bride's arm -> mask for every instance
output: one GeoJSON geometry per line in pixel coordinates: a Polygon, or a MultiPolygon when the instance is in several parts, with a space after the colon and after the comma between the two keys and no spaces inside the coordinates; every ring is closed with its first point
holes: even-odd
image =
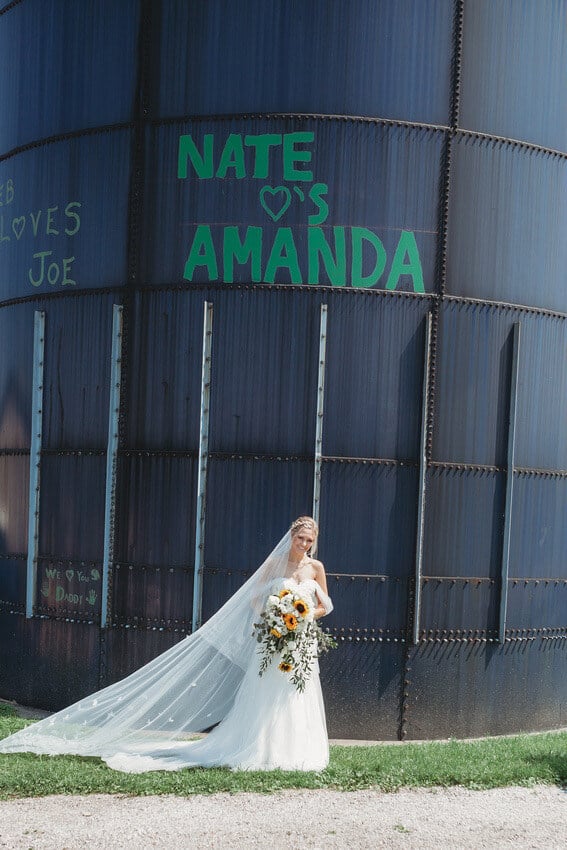
{"type": "Polygon", "coordinates": [[[316,580],[321,592],[318,592],[318,596],[319,604],[315,610],[314,615],[314,619],[318,619],[333,611],[333,606],[328,594],[326,576],[324,566],[321,561],[313,560],[312,562],[315,573],[315,580],[316,580]]]}

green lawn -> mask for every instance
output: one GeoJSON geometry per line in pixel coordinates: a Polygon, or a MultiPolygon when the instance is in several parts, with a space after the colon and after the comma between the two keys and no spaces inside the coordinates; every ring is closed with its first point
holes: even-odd
{"type": "MultiPolygon", "coordinates": [[[[136,775],[123,774],[111,770],[97,758],[35,756],[30,754],[0,755],[0,799],[55,794],[122,793],[134,795],[167,794],[185,795],[220,792],[271,792],[286,789],[323,788],[347,791],[375,787],[389,792],[404,787],[450,786],[458,785],[474,789],[484,789],[509,785],[554,784],[565,787],[567,783],[567,732],[558,732],[464,742],[456,741],[362,747],[332,747],[329,767],[321,773],[286,772],[232,772],[227,769],[190,769],[170,773],[164,772],[136,775]]],[[[9,707],[0,706],[0,738],[27,725],[9,707]]]]}

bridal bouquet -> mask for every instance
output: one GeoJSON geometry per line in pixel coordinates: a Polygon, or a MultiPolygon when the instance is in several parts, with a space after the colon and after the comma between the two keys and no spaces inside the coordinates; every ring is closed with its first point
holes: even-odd
{"type": "Polygon", "coordinates": [[[290,679],[299,692],[303,692],[315,659],[328,650],[336,647],[336,642],[329,633],[322,630],[315,620],[309,605],[300,595],[288,589],[283,589],[277,594],[269,595],[261,615],[261,621],[254,624],[254,633],[258,642],[262,645],[259,675],[264,674],[276,655],[280,657],[278,668],[284,673],[290,673],[290,679]]]}

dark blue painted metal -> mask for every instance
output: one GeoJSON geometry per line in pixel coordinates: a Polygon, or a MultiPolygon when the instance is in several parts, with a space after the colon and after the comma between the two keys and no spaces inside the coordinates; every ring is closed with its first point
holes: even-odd
{"type": "Polygon", "coordinates": [[[194,524],[187,519],[195,515],[196,485],[196,459],[185,457],[147,455],[142,453],[120,458],[121,497],[118,501],[117,561],[153,566],[180,567],[187,565],[194,553],[194,524]]]}
{"type": "Polygon", "coordinates": [[[338,650],[329,657],[324,657],[321,662],[322,683],[326,694],[330,696],[327,700],[328,711],[332,719],[334,734],[339,738],[350,739],[354,737],[378,740],[396,738],[399,722],[399,683],[403,670],[403,647],[398,643],[359,642],[355,639],[340,641],[338,650]],[[345,684],[353,679],[358,683],[355,689],[345,684]]]}
{"type": "Polygon", "coordinates": [[[38,695],[41,694],[41,704],[48,710],[55,710],[63,705],[67,705],[98,688],[99,640],[97,630],[86,624],[45,619],[28,620],[24,617],[0,611],[0,643],[3,649],[3,661],[0,667],[0,692],[25,705],[38,705],[38,695]]]}
{"type": "MultiPolygon", "coordinates": [[[[312,148],[313,180],[328,185],[329,216],[324,223],[329,240],[332,226],[353,226],[363,226],[377,233],[387,251],[388,263],[380,286],[384,288],[394,252],[402,229],[415,232],[423,270],[425,291],[435,289],[435,262],[439,193],[439,173],[443,141],[442,133],[431,130],[390,126],[353,120],[333,121],[322,118],[253,118],[245,119],[214,119],[173,122],[148,130],[145,192],[152,214],[146,217],[142,256],[146,283],[156,285],[182,281],[186,261],[198,223],[210,224],[222,278],[222,237],[225,224],[263,226],[263,269],[278,227],[293,225],[302,278],[307,283],[306,249],[308,216],[312,213],[313,205],[295,200],[278,222],[271,222],[259,202],[258,194],[264,182],[253,179],[199,179],[195,177],[177,178],[179,136],[191,134],[201,151],[205,134],[214,134],[216,163],[229,134],[246,132],[251,135],[271,133],[281,134],[297,131],[315,133],[312,148]]],[[[269,182],[276,187],[283,182],[281,157],[274,157],[269,182]]],[[[250,263],[234,266],[234,281],[248,283],[251,279],[250,263]]],[[[197,267],[192,282],[209,283],[209,272],[202,267],[197,267]]],[[[290,283],[290,277],[286,270],[279,270],[275,282],[290,283]]],[[[401,278],[399,289],[411,289],[411,278],[401,278]]],[[[249,173],[253,173],[254,163],[251,150],[247,156],[249,173]]],[[[350,243],[347,238],[347,267],[350,271],[350,243]]]]}
{"type": "Polygon", "coordinates": [[[482,580],[471,577],[466,579],[432,578],[424,578],[422,589],[422,605],[421,624],[422,634],[432,630],[443,633],[442,638],[443,642],[451,641],[458,630],[472,630],[489,631],[496,639],[497,635],[499,594],[496,580],[482,580]]]}
{"type": "MultiPolygon", "coordinates": [[[[322,665],[332,735],[432,737],[564,725],[567,561],[567,448],[566,317],[564,289],[567,157],[473,132],[519,136],[526,142],[566,148],[561,76],[566,48],[563,4],[542,0],[537,12],[524,0],[422,0],[299,1],[213,0],[209,3],[87,0],[78,11],[70,0],[23,0],[0,16],[0,301],[24,297],[31,303],[3,303],[0,312],[0,499],[0,647],[9,664],[0,671],[0,694],[55,706],[128,672],[190,631],[193,590],[202,313],[204,300],[214,303],[215,317],[203,601],[204,616],[218,609],[312,500],[320,306],[329,304],[319,554],[326,563],[336,608],[328,622],[341,639],[339,651],[322,665]],[[417,234],[427,296],[289,284],[290,274],[279,268],[275,286],[251,285],[251,264],[236,265],[234,283],[210,282],[202,267],[192,283],[182,278],[192,233],[199,222],[211,223],[216,249],[224,223],[264,227],[264,261],[278,226],[293,226],[304,277],[307,212],[298,202],[274,223],[260,206],[257,180],[177,179],[178,136],[214,133],[219,146],[229,134],[302,131],[314,132],[314,179],[329,185],[328,228],[362,226],[378,233],[390,258],[403,228],[417,234]],[[32,318],[35,308],[47,311],[45,492],[39,567],[51,571],[40,619],[24,623],[25,515],[29,448],[32,318]],[[83,583],[76,571],[101,569],[111,312],[115,300],[124,303],[124,389],[121,400],[116,544],[109,599],[113,630],[98,630],[99,599],[77,601],[83,584],[99,593],[95,572],[83,583]],[[511,359],[510,329],[519,320],[522,326],[506,643],[497,642],[511,359]],[[432,312],[422,582],[415,588],[419,437],[425,314],[432,312]],[[31,281],[41,251],[50,262],[72,257],[73,283],[31,281]],[[416,589],[422,593],[420,623],[412,606],[416,589]],[[45,137],[69,131],[71,136],[44,143],[45,137]],[[81,291],[116,286],[114,294],[81,291]],[[58,582],[70,597],[58,599],[58,582]]],[[[269,184],[284,183],[281,165],[273,167],[269,184]]]]}
{"type": "MultiPolygon", "coordinates": [[[[398,579],[407,579],[413,575],[418,483],[417,466],[355,464],[326,462],[323,466],[321,511],[321,535],[319,554],[330,572],[351,575],[383,575],[398,579]]],[[[340,603],[341,621],[345,623],[356,613],[357,601],[354,597],[348,607],[344,609],[344,601],[340,603]]],[[[405,615],[405,610],[396,614],[399,624],[405,615]]],[[[383,619],[380,613],[378,623],[383,619]]]]}
{"type": "Polygon", "coordinates": [[[68,299],[46,310],[48,331],[45,345],[44,392],[44,434],[43,447],[47,450],[95,449],[105,451],[107,445],[108,425],[109,386],[111,370],[112,322],[112,296],[106,296],[95,301],[89,299],[88,305],[81,299],[68,299]]]}
{"type": "MultiPolygon", "coordinates": [[[[5,555],[12,553],[25,553],[27,549],[27,509],[29,497],[29,456],[26,454],[7,456],[0,455],[0,514],[3,519],[0,534],[0,554],[5,555]]],[[[2,562],[0,569],[4,576],[4,566],[2,562]]]]}
{"type": "Polygon", "coordinates": [[[564,520],[567,515],[567,477],[547,477],[518,474],[515,483],[514,529],[511,552],[512,577],[524,578],[529,577],[542,578],[557,577],[567,580],[567,531],[564,520]]]}
{"type": "Polygon", "coordinates": [[[453,2],[449,0],[425,0],[417,5],[411,0],[350,0],[348,11],[348,26],[345,30],[345,5],[339,0],[289,0],[283,5],[277,0],[242,0],[236,5],[228,0],[213,0],[207,4],[165,3],[156,50],[155,114],[160,118],[188,114],[223,114],[271,112],[298,112],[377,116],[438,124],[448,124],[453,2]]]}
{"type": "Polygon", "coordinates": [[[447,290],[450,294],[519,304],[567,312],[567,299],[563,273],[567,263],[567,244],[562,223],[567,219],[567,159],[499,142],[465,136],[455,138],[452,161],[447,260],[447,290]]]}
{"type": "Polygon", "coordinates": [[[466,0],[463,33],[463,55],[460,122],[462,127],[509,138],[523,140],[567,152],[567,112],[558,105],[564,103],[565,81],[564,70],[567,64],[567,44],[564,37],[567,29],[567,9],[564,3],[553,0],[505,0],[495,3],[490,0],[466,0]]]}
{"type": "MultiPolygon", "coordinates": [[[[54,3],[47,3],[42,0],[25,0],[3,15],[0,24],[0,153],[53,135],[132,120],[136,74],[136,57],[139,13],[139,0],[100,0],[88,3],[88,7],[70,0],[58,0],[54,3]]],[[[41,158],[44,167],[46,163],[44,153],[41,158]]]]}
{"type": "Polygon", "coordinates": [[[67,456],[46,454],[42,459],[42,500],[40,516],[39,555],[53,555],[67,558],[102,561],[104,522],[104,491],[106,460],[104,455],[92,456],[86,453],[67,456]]]}
{"type": "Polygon", "coordinates": [[[33,366],[34,304],[23,304],[7,309],[0,310],[0,339],[2,346],[2,368],[0,374],[0,449],[20,450],[29,449],[31,428],[31,400],[33,366]]]}
{"type": "Polygon", "coordinates": [[[474,640],[470,643],[446,642],[426,644],[416,649],[412,659],[412,691],[413,701],[408,721],[408,738],[419,739],[438,736],[436,729],[444,728],[449,736],[468,737],[489,734],[505,734],[510,728],[527,732],[562,726],[565,721],[564,708],[567,686],[565,674],[565,642],[539,640],[509,644],[503,648],[498,645],[474,640]],[[548,699],[553,692],[557,699],[548,699]]]}
{"type": "Polygon", "coordinates": [[[424,319],[429,305],[420,299],[406,301],[370,297],[333,299],[329,304],[326,392],[326,404],[331,413],[326,419],[324,433],[324,455],[331,456],[382,458],[396,458],[418,463],[424,333],[424,319]]]}
{"type": "Polygon", "coordinates": [[[130,409],[138,412],[127,420],[127,445],[139,449],[150,449],[172,451],[197,451],[199,434],[198,428],[200,395],[200,361],[202,337],[202,310],[203,294],[187,292],[146,293],[134,299],[130,321],[130,358],[136,365],[137,379],[128,383],[126,405],[130,409]]]}
{"type": "Polygon", "coordinates": [[[469,471],[450,468],[434,468],[429,473],[427,495],[427,515],[424,550],[423,576],[496,578],[500,574],[505,486],[504,474],[490,471],[469,471]]]}
{"type": "MultiPolygon", "coordinates": [[[[215,332],[213,336],[210,451],[313,455],[315,440],[316,399],[319,339],[319,304],[293,295],[284,296],[280,293],[229,292],[211,296],[215,307],[215,332]]],[[[303,507],[307,513],[311,508],[311,499],[303,507]]]]}
{"type": "Polygon", "coordinates": [[[130,131],[122,130],[66,140],[42,147],[29,149],[0,162],[0,184],[4,186],[3,205],[0,209],[0,287],[3,299],[42,296],[56,291],[69,293],[80,289],[123,285],[126,277],[126,252],[128,228],[127,208],[132,137],[130,131]],[[9,204],[5,204],[8,181],[13,181],[13,198],[9,204]],[[100,163],[101,171],[94,167],[93,163],[100,163]]]}

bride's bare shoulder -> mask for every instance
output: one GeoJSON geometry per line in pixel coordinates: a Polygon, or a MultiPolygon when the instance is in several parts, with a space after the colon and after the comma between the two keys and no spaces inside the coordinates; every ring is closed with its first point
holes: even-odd
{"type": "Polygon", "coordinates": [[[310,563],[313,569],[314,573],[314,578],[318,578],[320,576],[325,574],[324,566],[322,562],[314,558],[310,558],[310,563]]]}

